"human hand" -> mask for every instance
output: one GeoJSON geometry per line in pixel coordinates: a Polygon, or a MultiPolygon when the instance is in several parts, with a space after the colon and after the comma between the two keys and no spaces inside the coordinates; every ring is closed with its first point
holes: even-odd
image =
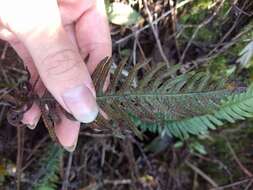
{"type": "MultiPolygon", "coordinates": [[[[105,57],[111,55],[111,42],[109,29],[103,0],[28,0],[24,1],[20,0],[0,0],[0,38],[9,42],[23,60],[28,69],[31,74],[31,83],[33,84],[39,75],[40,78],[34,90],[41,96],[47,88],[54,97],[64,109],[72,114],[79,122],[69,120],[60,112],[61,122],[55,126],[55,132],[58,139],[65,149],[72,152],[76,146],[80,126],[80,122],[87,123],[92,122],[96,117],[99,109],[96,103],[94,87],[90,75],[95,69],[98,63],[105,57]],[[89,59],[87,63],[82,60],[89,55],[89,59]]],[[[37,104],[35,104],[25,113],[22,121],[30,128],[34,129],[40,119],[41,111],[37,104]]]]}

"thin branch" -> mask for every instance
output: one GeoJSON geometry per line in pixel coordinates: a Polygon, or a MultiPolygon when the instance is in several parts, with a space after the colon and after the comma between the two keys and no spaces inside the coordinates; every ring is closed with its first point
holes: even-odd
{"type": "Polygon", "coordinates": [[[144,5],[146,10],[148,14],[148,20],[150,25],[156,41],[157,46],[159,50],[161,56],[163,60],[167,65],[168,68],[170,68],[170,65],[168,60],[165,54],[160,41],[158,32],[157,31],[154,26],[153,21],[153,19],[150,11],[148,7],[147,0],[144,0],[144,5]]]}
{"type": "Polygon", "coordinates": [[[16,167],[17,165],[16,180],[17,190],[20,190],[21,188],[21,177],[22,171],[21,171],[23,156],[24,137],[24,129],[21,125],[20,127],[17,127],[17,152],[16,167]]]}
{"type": "Polygon", "coordinates": [[[244,179],[230,184],[214,188],[210,189],[211,190],[222,190],[230,188],[236,186],[240,185],[244,183],[246,183],[253,179],[252,177],[250,178],[244,179]]]}
{"type": "Polygon", "coordinates": [[[244,190],[249,190],[251,187],[253,183],[252,179],[248,184],[244,190]]]}
{"type": "Polygon", "coordinates": [[[72,164],[73,157],[73,153],[71,153],[73,152],[69,153],[68,163],[67,165],[66,172],[64,178],[63,184],[62,186],[62,190],[66,190],[68,189],[69,181],[68,182],[69,177],[72,164]]]}
{"type": "MultiPolygon", "coordinates": [[[[176,1],[174,2],[173,0],[169,0],[170,9],[172,9],[171,19],[172,23],[172,27],[173,33],[177,33],[177,9],[173,8],[175,7],[177,2],[176,1]]],[[[177,39],[177,38],[175,35],[173,39],[174,40],[176,51],[178,58],[182,56],[181,55],[178,42],[177,39]]]]}
{"type": "Polygon", "coordinates": [[[234,6],[235,8],[236,9],[241,13],[249,17],[253,16],[253,13],[249,13],[245,12],[242,8],[240,8],[236,5],[234,6]]]}
{"type": "Polygon", "coordinates": [[[88,136],[95,138],[107,138],[115,136],[112,134],[101,134],[93,133],[85,132],[81,131],[79,134],[81,135],[88,136]]]}
{"type": "MultiPolygon", "coordinates": [[[[240,36],[241,37],[252,30],[253,28],[253,27],[249,27],[251,28],[248,28],[244,31],[243,31],[238,34],[229,42],[225,43],[223,47],[217,52],[215,52],[211,55],[208,55],[211,53],[209,53],[206,55],[196,59],[196,60],[191,61],[186,63],[183,65],[184,69],[188,70],[188,71],[193,69],[200,65],[201,64],[206,63],[212,59],[216,58],[218,56],[224,52],[240,40],[240,36]],[[193,66],[187,68],[187,66],[192,64],[193,62],[193,66]]],[[[214,50],[216,48],[215,46],[214,50]]],[[[213,51],[212,49],[211,51],[213,51]]]]}
{"type": "Polygon", "coordinates": [[[227,146],[233,157],[236,162],[245,175],[247,175],[249,177],[253,177],[253,175],[241,162],[237,156],[230,143],[227,139],[226,141],[227,141],[226,145],[227,143],[227,146]]]}
{"type": "Polygon", "coordinates": [[[186,161],[185,164],[189,167],[195,172],[208,182],[214,187],[218,187],[218,184],[206,174],[201,170],[197,167],[192,164],[188,161],[186,161]]]}
{"type": "MultiPolygon", "coordinates": [[[[240,11],[240,13],[237,17],[235,21],[228,31],[220,40],[217,44],[216,47],[209,52],[208,55],[210,55],[218,51],[222,44],[232,32],[234,30],[238,23],[240,19],[241,13],[240,11]]],[[[247,1],[245,2],[244,3],[242,9],[246,6],[247,1]]]]}
{"type": "MultiPolygon", "coordinates": [[[[138,33],[137,33],[135,37],[135,38],[133,46],[133,54],[132,52],[133,56],[133,65],[136,65],[137,63],[136,55],[137,51],[137,47],[138,33]]],[[[134,77],[133,84],[134,87],[137,87],[138,83],[137,85],[137,81],[136,77],[134,77]]]]}
{"type": "Polygon", "coordinates": [[[10,45],[6,42],[4,45],[4,46],[0,59],[3,60],[5,59],[7,50],[9,46],[10,45]]]}
{"type": "MultiPolygon", "coordinates": [[[[6,70],[4,69],[2,63],[1,65],[1,61],[0,63],[0,70],[6,83],[10,83],[9,78],[8,78],[6,70]]],[[[7,42],[4,44],[4,47],[0,57],[0,61],[5,60],[3,59],[5,59],[7,50],[9,46],[7,42]]]]}
{"type": "Polygon", "coordinates": [[[226,0],[220,0],[216,3],[220,3],[216,10],[213,13],[210,17],[206,19],[201,23],[198,25],[193,34],[191,38],[187,44],[185,49],[184,50],[180,59],[179,63],[182,63],[184,61],[186,54],[190,47],[193,41],[196,37],[199,31],[199,30],[212,21],[214,17],[218,14],[219,11],[222,7],[225,1],[226,0]]]}
{"type": "Polygon", "coordinates": [[[109,180],[105,179],[103,182],[103,184],[96,183],[92,183],[87,186],[80,189],[81,190],[95,190],[99,189],[103,187],[103,185],[108,185],[106,184],[113,185],[115,188],[115,186],[122,185],[129,185],[133,183],[134,182],[130,179],[125,179],[113,180],[109,180]]]}
{"type": "Polygon", "coordinates": [[[106,184],[112,184],[113,186],[124,185],[132,184],[134,182],[130,179],[123,179],[119,180],[104,180],[103,183],[106,184]]]}
{"type": "Polygon", "coordinates": [[[45,142],[49,139],[49,135],[46,136],[40,140],[37,144],[30,152],[31,152],[27,157],[25,160],[26,164],[23,166],[21,170],[22,172],[29,167],[31,163],[37,159],[38,158],[32,156],[35,155],[41,146],[44,145],[45,142]]]}
{"type": "MultiPolygon", "coordinates": [[[[181,2],[176,5],[174,9],[172,9],[171,9],[153,21],[152,24],[156,24],[165,18],[173,12],[175,8],[176,9],[178,9],[193,1],[194,0],[186,0],[181,2]]],[[[129,35],[124,37],[125,38],[122,38],[114,43],[114,45],[118,45],[128,40],[136,35],[136,33],[140,33],[149,28],[150,26],[151,28],[151,24],[148,24],[143,27],[130,34],[129,35]]]]}
{"type": "Polygon", "coordinates": [[[36,145],[28,156],[27,155],[26,161],[28,161],[37,151],[42,145],[44,145],[45,142],[49,139],[49,135],[47,135],[43,137],[36,145]]]}

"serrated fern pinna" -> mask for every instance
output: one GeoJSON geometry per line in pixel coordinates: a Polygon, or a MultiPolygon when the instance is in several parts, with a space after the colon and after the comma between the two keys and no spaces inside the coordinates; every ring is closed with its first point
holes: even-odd
{"type": "Polygon", "coordinates": [[[60,157],[61,157],[63,153],[63,149],[61,149],[58,145],[52,144],[50,143],[46,148],[44,154],[40,159],[39,161],[38,159],[39,168],[36,172],[36,174],[33,178],[33,186],[30,188],[33,190],[52,190],[57,189],[57,183],[59,183],[60,157]]]}
{"type": "MultiPolygon", "coordinates": [[[[119,64],[111,77],[111,82],[107,91],[103,93],[104,82],[111,66],[111,61],[105,58],[95,71],[93,75],[93,80],[96,88],[98,104],[111,120],[120,123],[125,122],[134,131],[136,135],[141,136],[139,129],[156,133],[166,134],[181,138],[187,138],[189,134],[198,135],[207,133],[209,129],[213,129],[224,124],[224,122],[234,122],[239,119],[253,116],[253,88],[233,87],[227,84],[225,80],[214,81],[210,73],[198,72],[200,73],[190,72],[176,76],[181,66],[177,65],[168,70],[165,63],[160,63],[145,72],[146,67],[148,63],[137,64],[132,68],[127,77],[123,77],[122,72],[126,64],[126,60],[119,64]]],[[[112,124],[100,116],[97,121],[99,125],[112,124]]]]}

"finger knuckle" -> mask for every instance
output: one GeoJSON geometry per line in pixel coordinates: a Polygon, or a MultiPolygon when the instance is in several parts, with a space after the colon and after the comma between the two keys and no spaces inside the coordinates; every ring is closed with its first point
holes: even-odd
{"type": "Polygon", "coordinates": [[[74,51],[66,49],[67,50],[56,51],[58,52],[52,53],[50,54],[43,59],[42,64],[46,74],[47,74],[47,77],[54,78],[58,78],[66,80],[77,76],[81,69],[82,65],[82,60],[78,58],[78,57],[74,51]]]}

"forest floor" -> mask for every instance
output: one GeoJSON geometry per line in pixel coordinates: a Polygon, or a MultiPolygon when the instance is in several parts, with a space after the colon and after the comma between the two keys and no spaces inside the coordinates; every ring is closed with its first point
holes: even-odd
{"type": "MultiPolygon", "coordinates": [[[[220,127],[207,135],[191,137],[185,141],[175,138],[166,138],[156,142],[159,134],[145,133],[145,139],[141,140],[131,133],[124,136],[106,133],[89,128],[82,128],[76,150],[72,154],[64,151],[53,143],[41,121],[35,130],[14,127],[9,124],[6,118],[8,109],[4,103],[0,101],[0,189],[30,189],[47,190],[60,189],[97,190],[101,189],[116,190],[132,189],[141,190],[204,190],[208,189],[217,190],[229,189],[238,190],[248,190],[253,189],[253,123],[252,119],[220,127]]],[[[116,66],[122,60],[127,60],[127,68],[122,71],[128,74],[128,69],[139,63],[144,62],[150,59],[149,67],[159,62],[165,62],[170,66],[180,63],[180,72],[183,73],[194,70],[209,71],[215,76],[225,75],[233,78],[236,83],[249,84],[253,78],[253,60],[247,62],[239,61],[240,53],[253,39],[253,0],[183,0],[179,1],[171,0],[159,0],[153,1],[143,0],[122,0],[120,1],[107,1],[109,7],[113,8],[113,2],[122,3],[130,6],[134,15],[125,22],[112,16],[110,18],[111,32],[113,44],[113,60],[116,66]]],[[[22,65],[22,61],[7,43],[0,41],[0,96],[11,88],[11,84],[24,79],[27,74],[22,65]]]]}

